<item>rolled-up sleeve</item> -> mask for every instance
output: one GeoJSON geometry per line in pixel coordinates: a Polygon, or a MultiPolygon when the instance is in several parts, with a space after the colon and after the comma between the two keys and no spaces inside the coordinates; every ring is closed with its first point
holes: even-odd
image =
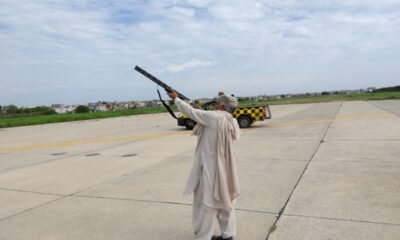
{"type": "Polygon", "coordinates": [[[178,98],[175,98],[174,102],[177,107],[179,111],[189,116],[189,117],[202,125],[206,126],[211,124],[215,122],[217,120],[217,116],[215,112],[211,111],[208,111],[200,109],[193,108],[191,105],[184,101],[178,98]]]}

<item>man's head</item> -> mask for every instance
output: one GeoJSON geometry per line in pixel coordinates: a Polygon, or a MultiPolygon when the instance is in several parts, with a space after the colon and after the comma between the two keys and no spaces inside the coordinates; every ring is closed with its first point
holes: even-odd
{"type": "Polygon", "coordinates": [[[215,99],[216,103],[215,108],[217,110],[221,110],[226,111],[230,113],[233,113],[235,110],[237,106],[237,102],[236,98],[230,96],[222,95],[220,96],[219,96],[215,99]]]}

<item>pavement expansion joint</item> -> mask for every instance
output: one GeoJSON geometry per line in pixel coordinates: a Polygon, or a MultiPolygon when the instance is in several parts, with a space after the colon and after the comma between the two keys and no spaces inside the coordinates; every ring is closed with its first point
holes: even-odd
{"type": "Polygon", "coordinates": [[[146,169],[150,169],[154,167],[155,166],[166,164],[177,159],[175,158],[178,157],[192,150],[188,150],[188,151],[181,153],[175,156],[172,156],[163,160],[154,163],[141,168],[136,169],[131,171],[115,177],[95,184],[79,190],[69,195],[73,196],[77,196],[80,192],[86,191],[86,190],[105,183],[111,181],[115,180],[115,179],[129,175],[139,171],[142,171],[146,169]]]}
{"type": "Polygon", "coordinates": [[[35,209],[52,203],[63,199],[67,198],[68,196],[59,195],[60,197],[50,201],[42,203],[42,204],[32,207],[16,213],[6,217],[0,219],[0,223],[1,222],[16,216],[30,211],[35,209]]]}
{"type": "Polygon", "coordinates": [[[376,104],[371,103],[373,102],[368,101],[369,104],[381,110],[385,111],[394,115],[398,117],[400,117],[400,115],[397,113],[386,109],[376,105],[376,104]]]}
{"type": "MultiPolygon", "coordinates": [[[[112,197],[102,196],[97,196],[81,194],[68,195],[71,197],[77,197],[90,198],[99,199],[112,200],[125,201],[138,202],[153,203],[168,204],[179,205],[188,206],[192,206],[192,204],[179,202],[170,201],[152,200],[141,199],[127,198],[112,197]]],[[[276,215],[280,213],[265,211],[248,209],[240,208],[236,208],[237,211],[250,212],[256,213],[271,214],[276,215]]]]}
{"type": "Polygon", "coordinates": [[[258,160],[273,161],[277,161],[282,162],[287,161],[302,162],[306,162],[310,160],[308,159],[297,159],[291,158],[293,159],[287,158],[280,158],[282,159],[277,158],[273,158],[257,157],[244,157],[246,158],[242,158],[240,159],[253,160],[258,160]]]}
{"type": "Polygon", "coordinates": [[[372,160],[365,158],[357,157],[362,160],[339,160],[331,159],[328,161],[323,161],[319,160],[312,163],[315,164],[319,164],[336,163],[342,163],[344,164],[349,163],[353,163],[368,164],[366,165],[373,163],[387,163],[396,164],[400,164],[400,161],[396,160],[372,160]]]}
{"type": "Polygon", "coordinates": [[[326,142],[342,142],[351,141],[358,142],[356,141],[367,142],[375,142],[373,141],[378,142],[388,142],[388,141],[390,142],[395,141],[393,142],[400,141],[400,139],[332,139],[330,140],[326,140],[326,142]]]}
{"type": "Polygon", "coordinates": [[[328,217],[312,216],[306,215],[288,214],[282,214],[283,216],[296,217],[311,218],[315,219],[319,219],[335,221],[355,222],[362,223],[376,224],[383,225],[400,226],[400,223],[396,223],[380,222],[376,222],[363,220],[351,219],[332,218],[328,217]]]}
{"type": "Polygon", "coordinates": [[[31,193],[45,195],[60,196],[65,197],[70,195],[58,194],[54,193],[40,192],[36,191],[32,191],[17,189],[13,189],[0,187],[0,190],[9,191],[20,192],[27,193],[31,193]]]}
{"type": "Polygon", "coordinates": [[[310,164],[312,160],[315,156],[326,137],[329,130],[343,104],[341,102],[335,114],[331,119],[320,141],[314,152],[310,158],[302,173],[299,178],[292,190],[287,200],[281,209],[274,223],[270,228],[266,238],[266,240],[268,240],[270,235],[277,229],[277,223],[282,215],[294,192],[304,175],[310,164]]]}
{"type": "Polygon", "coordinates": [[[179,205],[188,206],[192,206],[192,204],[177,202],[170,201],[152,200],[139,199],[127,198],[110,197],[102,196],[96,196],[80,194],[72,194],[71,197],[79,197],[88,198],[101,199],[110,200],[127,201],[138,202],[153,203],[168,204],[179,205]]]}
{"type": "Polygon", "coordinates": [[[257,213],[270,214],[277,215],[280,213],[274,212],[273,212],[258,210],[247,209],[239,208],[235,208],[235,210],[240,211],[246,212],[257,213]]]}

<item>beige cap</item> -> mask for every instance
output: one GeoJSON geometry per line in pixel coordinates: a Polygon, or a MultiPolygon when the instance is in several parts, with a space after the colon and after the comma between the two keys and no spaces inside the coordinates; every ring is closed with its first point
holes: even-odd
{"type": "Polygon", "coordinates": [[[225,106],[226,107],[226,111],[233,113],[237,107],[238,103],[236,98],[231,96],[221,95],[215,99],[216,102],[225,106]]]}

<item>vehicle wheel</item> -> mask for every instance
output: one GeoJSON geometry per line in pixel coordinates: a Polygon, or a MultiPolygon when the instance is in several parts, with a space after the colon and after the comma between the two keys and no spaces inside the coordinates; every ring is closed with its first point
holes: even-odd
{"type": "Polygon", "coordinates": [[[241,128],[246,128],[250,127],[252,123],[252,119],[250,117],[246,116],[240,116],[237,120],[240,127],[241,128]]]}
{"type": "Polygon", "coordinates": [[[191,119],[187,119],[185,122],[185,125],[186,129],[191,130],[194,128],[197,123],[196,121],[195,123],[195,121],[191,119]]]}

